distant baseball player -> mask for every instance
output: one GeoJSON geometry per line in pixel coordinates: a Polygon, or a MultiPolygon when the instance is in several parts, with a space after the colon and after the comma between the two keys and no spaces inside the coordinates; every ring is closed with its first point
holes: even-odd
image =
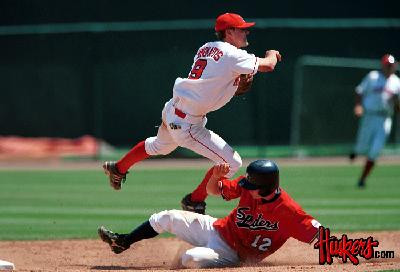
{"type": "Polygon", "coordinates": [[[134,243],[143,239],[152,238],[163,232],[169,232],[196,247],[187,250],[181,257],[181,262],[184,267],[191,268],[202,268],[236,266],[243,262],[259,262],[276,251],[291,237],[306,243],[311,243],[317,236],[320,223],[302,209],[279,185],[279,170],[277,164],[270,160],[256,160],[248,165],[246,175],[230,180],[224,178],[229,171],[229,165],[221,164],[214,166],[212,174],[208,177],[206,186],[208,194],[222,196],[226,201],[239,198],[238,206],[232,210],[228,216],[219,219],[204,215],[187,211],[173,210],[168,210],[153,214],[148,220],[128,234],[122,234],[114,233],[102,226],[98,230],[99,237],[109,245],[114,253],[118,254],[126,250],[134,243]]]}
{"type": "Polygon", "coordinates": [[[382,71],[370,71],[367,75],[356,88],[356,98],[354,112],[357,117],[361,117],[356,142],[353,153],[350,154],[350,160],[353,161],[358,154],[365,154],[367,159],[357,185],[361,188],[365,187],[366,179],[375,165],[375,161],[383,148],[390,133],[392,124],[392,117],[394,110],[399,111],[400,78],[395,73],[397,67],[397,63],[395,59],[392,55],[387,54],[382,57],[381,61],[382,71]]]}
{"type": "MultiPolygon", "coordinates": [[[[179,146],[189,149],[211,160],[215,163],[227,163],[230,167],[227,177],[232,177],[242,164],[241,156],[218,135],[205,127],[207,120],[206,115],[210,112],[218,110],[231,100],[233,96],[243,94],[249,90],[253,79],[253,75],[258,72],[269,72],[273,71],[278,61],[282,60],[279,52],[275,50],[267,50],[264,58],[250,54],[240,48],[248,46],[247,37],[250,27],[254,26],[255,22],[246,22],[239,14],[225,13],[216,18],[215,29],[218,41],[209,42],[201,46],[195,54],[192,66],[186,78],[177,78],[173,87],[173,97],[165,105],[162,111],[162,121],[155,137],[150,137],[138,143],[124,156],[118,162],[104,162],[103,167],[109,178],[111,186],[118,191],[121,187],[121,182],[125,182],[127,170],[134,164],[151,156],[169,154],[179,146]]],[[[182,203],[184,209],[194,210],[204,213],[205,205],[204,201],[207,196],[204,184],[198,187],[192,194],[187,196],[182,203]]]]}

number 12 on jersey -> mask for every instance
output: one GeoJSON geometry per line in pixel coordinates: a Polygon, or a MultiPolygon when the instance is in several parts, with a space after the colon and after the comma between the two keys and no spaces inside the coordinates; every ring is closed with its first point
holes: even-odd
{"type": "Polygon", "coordinates": [[[205,59],[199,59],[194,63],[193,68],[189,74],[189,79],[199,79],[201,76],[204,70],[207,65],[207,60],[205,59]]]}
{"type": "Polygon", "coordinates": [[[251,245],[253,247],[257,248],[262,251],[267,251],[269,246],[271,245],[271,239],[269,238],[263,238],[260,242],[261,235],[257,235],[254,241],[251,245]]]}

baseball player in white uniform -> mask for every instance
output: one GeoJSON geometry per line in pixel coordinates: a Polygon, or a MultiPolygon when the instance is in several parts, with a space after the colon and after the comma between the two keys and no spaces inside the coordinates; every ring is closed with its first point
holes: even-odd
{"type": "Polygon", "coordinates": [[[400,79],[395,73],[397,67],[397,63],[394,57],[390,54],[386,54],[381,58],[382,71],[370,71],[356,88],[356,100],[354,112],[357,117],[361,117],[354,152],[350,154],[350,160],[353,161],[359,153],[367,156],[367,160],[357,185],[361,188],[365,187],[365,182],[367,177],[374,166],[375,162],[387,139],[390,133],[392,124],[392,117],[394,110],[399,110],[400,79]]]}
{"type": "MultiPolygon", "coordinates": [[[[111,186],[117,190],[121,188],[121,182],[125,181],[128,169],[134,164],[151,156],[169,154],[179,146],[187,148],[211,160],[216,164],[221,163],[227,163],[231,167],[227,177],[232,177],[242,164],[241,158],[237,152],[218,135],[205,127],[207,120],[206,116],[209,112],[216,111],[230,101],[237,91],[241,81],[251,81],[254,74],[258,72],[272,72],[281,58],[279,51],[273,50],[267,50],[264,57],[257,57],[241,49],[248,45],[247,38],[250,27],[254,26],[255,22],[246,22],[239,14],[227,13],[221,15],[216,19],[215,30],[219,40],[202,45],[195,54],[193,63],[187,78],[177,78],[173,87],[173,97],[166,103],[162,112],[162,122],[156,135],[138,143],[124,156],[118,162],[104,162],[103,167],[109,178],[111,186]]],[[[195,202],[203,202],[207,195],[204,185],[188,197],[195,202]]]]}

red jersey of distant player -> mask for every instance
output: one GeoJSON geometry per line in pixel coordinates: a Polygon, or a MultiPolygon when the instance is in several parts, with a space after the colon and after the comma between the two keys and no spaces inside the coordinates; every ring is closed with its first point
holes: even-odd
{"type": "Polygon", "coordinates": [[[263,203],[259,200],[255,200],[246,189],[242,188],[238,183],[244,177],[240,175],[237,179],[231,180],[226,179],[219,182],[222,197],[226,200],[231,200],[240,197],[238,206],[226,217],[215,221],[214,226],[219,233],[228,244],[231,247],[237,251],[239,256],[242,261],[260,261],[277,250],[291,237],[303,242],[310,243],[317,237],[318,233],[319,222],[311,216],[304,212],[300,205],[295,202],[283,189],[279,188],[281,195],[271,202],[263,203]]]}

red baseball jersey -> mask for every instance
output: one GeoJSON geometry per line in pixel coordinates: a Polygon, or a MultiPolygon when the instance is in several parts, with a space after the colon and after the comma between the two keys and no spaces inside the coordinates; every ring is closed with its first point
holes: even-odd
{"type": "Polygon", "coordinates": [[[244,177],[241,176],[233,180],[223,180],[219,182],[222,197],[226,200],[230,200],[240,197],[238,206],[226,217],[215,221],[214,226],[221,236],[231,247],[237,251],[239,256],[242,261],[260,261],[277,250],[291,237],[306,243],[311,243],[318,234],[318,228],[320,224],[311,216],[304,212],[300,205],[295,202],[284,190],[280,189],[280,196],[271,202],[264,203],[260,200],[254,200],[248,191],[237,184],[244,177]]]}

